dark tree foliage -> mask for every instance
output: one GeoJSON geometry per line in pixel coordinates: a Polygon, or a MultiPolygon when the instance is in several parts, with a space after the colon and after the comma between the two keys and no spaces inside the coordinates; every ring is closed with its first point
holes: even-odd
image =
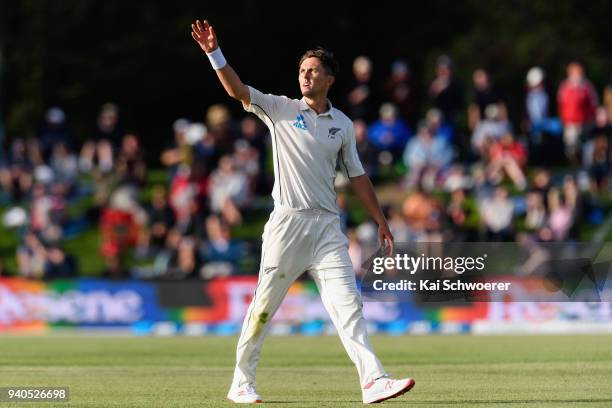
{"type": "Polygon", "coordinates": [[[437,54],[447,53],[454,58],[459,76],[468,84],[473,69],[480,66],[489,68],[496,83],[506,92],[514,121],[519,118],[525,71],[537,63],[547,69],[549,86],[553,91],[564,74],[564,63],[576,57],[584,62],[589,76],[600,91],[612,72],[612,23],[612,3],[604,0],[581,1],[575,0],[548,1],[544,0],[480,1],[375,2],[375,6],[365,9],[353,3],[324,2],[316,5],[283,2],[279,4],[252,0],[237,2],[183,1],[179,2],[68,0],[57,1],[31,0],[12,1],[2,0],[0,4],[0,106],[3,122],[9,136],[34,135],[45,108],[54,105],[63,106],[76,136],[82,141],[92,129],[99,106],[106,101],[118,102],[127,128],[134,130],[147,140],[146,146],[152,154],[169,139],[171,121],[182,116],[202,120],[207,106],[222,101],[229,102],[205,58],[190,37],[189,26],[192,19],[206,17],[216,26],[226,56],[245,81],[265,91],[298,96],[296,60],[306,48],[321,45],[333,50],[341,62],[341,73],[332,96],[342,108],[341,97],[350,77],[351,60],[357,55],[367,54],[375,61],[375,76],[384,77],[392,60],[401,56],[410,62],[416,87],[422,96],[422,110],[427,107],[424,92],[433,74],[433,65],[437,54]]]}

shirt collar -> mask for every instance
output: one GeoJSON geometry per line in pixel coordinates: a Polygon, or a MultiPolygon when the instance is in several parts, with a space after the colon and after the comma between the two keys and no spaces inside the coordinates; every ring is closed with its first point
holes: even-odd
{"type": "MultiPolygon", "coordinates": [[[[332,114],[333,108],[332,103],[328,98],[327,101],[329,108],[326,112],[319,114],[323,116],[328,116],[332,119],[334,119],[333,112],[332,114]]],[[[305,97],[302,97],[299,102],[300,102],[300,110],[304,111],[307,110],[311,109],[309,105],[305,102],[305,97]]]]}

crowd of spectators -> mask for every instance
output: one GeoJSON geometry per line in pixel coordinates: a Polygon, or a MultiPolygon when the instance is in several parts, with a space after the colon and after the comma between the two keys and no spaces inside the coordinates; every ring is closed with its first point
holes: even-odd
{"type": "MultiPolygon", "coordinates": [[[[366,126],[356,123],[357,144],[369,174],[376,180],[386,166],[400,165],[405,171],[402,187],[406,197],[399,203],[393,203],[387,214],[392,231],[399,242],[504,241],[560,242],[580,239],[580,227],[586,223],[597,224],[601,222],[605,207],[598,199],[609,190],[612,126],[612,81],[604,89],[602,103],[581,62],[573,61],[566,66],[566,78],[558,85],[556,96],[547,92],[554,84],[547,83],[544,69],[535,66],[526,72],[523,105],[512,109],[523,113],[511,121],[507,100],[502,89],[498,88],[487,70],[479,67],[473,71],[471,87],[467,88],[454,74],[453,61],[447,56],[440,56],[437,61],[434,77],[429,86],[427,103],[412,100],[409,70],[401,75],[408,82],[397,85],[399,91],[390,93],[387,87],[381,92],[379,119],[366,126]],[[422,119],[415,120],[412,107],[418,104],[428,106],[422,119]],[[399,111],[400,106],[412,108],[399,111]]],[[[376,243],[375,225],[371,222],[348,229],[350,251],[356,270],[360,270],[360,245],[376,243]]],[[[349,98],[349,113],[367,121],[376,110],[375,93],[370,89],[368,100],[369,111],[349,98]]],[[[356,89],[371,87],[371,76],[357,70],[355,65],[356,89]]],[[[387,84],[396,83],[396,66],[408,67],[401,61],[393,63],[387,84]]],[[[358,57],[369,62],[360,64],[372,71],[374,65],[365,57],[358,57]]]]}
{"type": "Polygon", "coordinates": [[[20,236],[16,251],[17,273],[23,277],[48,279],[72,277],[79,275],[78,257],[85,254],[67,252],[66,244],[91,230],[99,232],[99,251],[105,263],[99,267],[104,276],[111,278],[139,277],[180,279],[190,277],[207,278],[238,273],[251,244],[232,238],[231,229],[243,224],[244,212],[249,210],[252,197],[268,188],[267,176],[262,172],[268,150],[264,128],[254,117],[245,117],[238,127],[234,126],[227,107],[213,104],[207,111],[206,123],[192,123],[186,119],[178,119],[173,123],[174,141],[161,152],[160,162],[167,172],[167,183],[147,184],[148,165],[145,161],[141,137],[123,129],[119,108],[110,102],[101,107],[93,138],[84,140],[79,151],[66,125],[65,113],[58,107],[49,109],[38,138],[29,140],[14,138],[0,168],[3,205],[8,208],[3,217],[4,228],[14,228],[20,236]],[[74,210],[84,206],[83,212],[74,210]]]}
{"type": "MultiPolygon", "coordinates": [[[[357,147],[365,169],[379,188],[389,186],[399,193],[382,202],[397,242],[484,241],[513,241],[527,237],[538,242],[578,240],[581,222],[598,223],[604,215],[596,197],[609,191],[612,126],[612,81],[602,93],[603,104],[579,61],[567,64],[567,77],[558,85],[556,96],[548,92],[555,84],[548,83],[544,69],[534,66],[525,75],[523,106],[509,106],[503,90],[497,86],[491,73],[483,68],[474,69],[470,87],[457,77],[451,57],[439,56],[423,101],[416,97],[409,64],[401,59],[393,62],[384,81],[374,82],[374,64],[366,55],[354,59],[352,84],[339,104],[354,120],[357,147]],[[511,118],[509,112],[522,111],[521,117],[511,118]]],[[[12,138],[0,156],[0,201],[4,208],[3,226],[20,231],[16,255],[18,275],[34,279],[78,276],[80,254],[68,251],[65,244],[92,230],[99,232],[99,250],[104,260],[103,275],[112,278],[209,278],[256,271],[259,243],[235,239],[232,232],[250,224],[257,197],[267,197],[273,177],[267,165],[271,150],[267,128],[252,115],[235,121],[227,107],[219,103],[208,107],[203,123],[182,118],[172,123],[173,141],[163,148],[158,163],[145,162],[141,136],[124,128],[119,107],[109,102],[101,107],[92,137],[77,138],[68,130],[65,111],[57,107],[48,109],[36,139],[12,138]],[[147,177],[150,167],[162,166],[167,174],[166,183],[150,183],[147,177]],[[243,262],[250,257],[256,260],[248,268],[243,262]]],[[[356,270],[360,271],[361,245],[374,243],[376,227],[370,220],[354,220],[346,191],[339,194],[338,203],[356,270]]]]}

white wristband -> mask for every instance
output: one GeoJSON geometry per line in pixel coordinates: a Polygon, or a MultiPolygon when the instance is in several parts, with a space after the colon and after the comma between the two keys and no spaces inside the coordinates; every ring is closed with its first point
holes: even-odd
{"type": "Polygon", "coordinates": [[[223,68],[227,63],[227,62],[219,46],[213,52],[205,54],[208,56],[208,57],[211,63],[212,67],[216,70],[223,68]]]}

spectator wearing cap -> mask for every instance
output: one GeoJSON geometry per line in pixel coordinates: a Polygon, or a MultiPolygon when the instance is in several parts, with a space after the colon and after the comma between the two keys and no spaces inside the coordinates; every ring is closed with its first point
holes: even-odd
{"type": "Polygon", "coordinates": [[[187,133],[191,124],[188,119],[180,118],[173,122],[174,140],[170,146],[163,150],[160,159],[162,164],[170,169],[171,177],[173,177],[176,172],[178,165],[183,164],[190,166],[192,161],[192,147],[187,141],[187,133]]]}
{"type": "Polygon", "coordinates": [[[446,55],[440,55],[436,62],[436,75],[429,87],[429,96],[434,106],[442,111],[447,121],[455,127],[459,113],[464,109],[464,88],[462,83],[454,75],[452,62],[451,58],[446,55]]]}
{"type": "Polygon", "coordinates": [[[187,144],[191,147],[193,153],[192,156],[191,166],[192,166],[195,174],[207,176],[216,166],[218,161],[219,149],[215,138],[209,134],[207,126],[201,123],[194,123],[189,126],[186,135],[187,144]]]}
{"type": "Polygon", "coordinates": [[[65,119],[66,119],[64,111],[58,107],[52,107],[46,111],[44,124],[39,134],[39,143],[43,159],[47,161],[51,155],[53,150],[56,145],[61,144],[65,146],[69,149],[72,147],[72,139],[68,130],[65,124],[65,119]]]}
{"type": "Polygon", "coordinates": [[[171,181],[169,197],[169,204],[175,212],[177,223],[181,231],[191,230],[198,227],[197,219],[200,215],[202,208],[207,208],[205,202],[208,192],[208,180],[214,148],[214,144],[209,136],[207,127],[201,123],[190,123],[185,119],[178,119],[174,124],[175,140],[174,145],[165,150],[161,155],[162,163],[171,169],[171,181]]]}
{"type": "Polygon", "coordinates": [[[106,266],[104,276],[115,279],[126,277],[125,254],[137,245],[144,235],[142,230],[146,230],[147,222],[147,213],[140,203],[137,189],[130,185],[126,184],[115,189],[110,196],[108,204],[102,211],[100,216],[101,244],[101,249],[106,266]]]}
{"type": "Polygon", "coordinates": [[[580,147],[580,138],[585,126],[594,120],[596,108],[598,105],[598,98],[593,86],[590,81],[586,78],[582,64],[576,61],[568,63],[567,70],[567,78],[560,84],[557,95],[558,109],[564,128],[564,141],[566,156],[573,162],[577,162],[577,153],[580,147]]]}
{"type": "Polygon", "coordinates": [[[548,118],[549,114],[549,98],[544,86],[544,81],[545,75],[543,69],[537,66],[531,68],[528,72],[526,77],[527,87],[527,91],[525,101],[525,106],[530,129],[535,130],[539,129],[544,120],[548,118]]]}
{"type": "Polygon", "coordinates": [[[525,102],[526,121],[524,123],[524,129],[529,135],[528,141],[529,145],[530,159],[533,163],[551,162],[551,158],[564,155],[559,151],[558,155],[555,150],[560,150],[561,136],[563,132],[563,126],[558,118],[550,116],[549,108],[549,98],[547,90],[545,88],[545,74],[542,68],[535,66],[530,69],[527,73],[526,80],[527,88],[525,102]]]}
{"type": "Polygon", "coordinates": [[[392,161],[396,161],[402,154],[407,142],[411,135],[411,130],[403,120],[398,117],[398,111],[396,106],[391,103],[384,103],[379,110],[379,120],[370,125],[368,132],[368,137],[370,142],[378,152],[379,156],[379,160],[385,164],[390,164],[392,161]],[[386,155],[390,155],[391,160],[380,159],[386,155]]]}

